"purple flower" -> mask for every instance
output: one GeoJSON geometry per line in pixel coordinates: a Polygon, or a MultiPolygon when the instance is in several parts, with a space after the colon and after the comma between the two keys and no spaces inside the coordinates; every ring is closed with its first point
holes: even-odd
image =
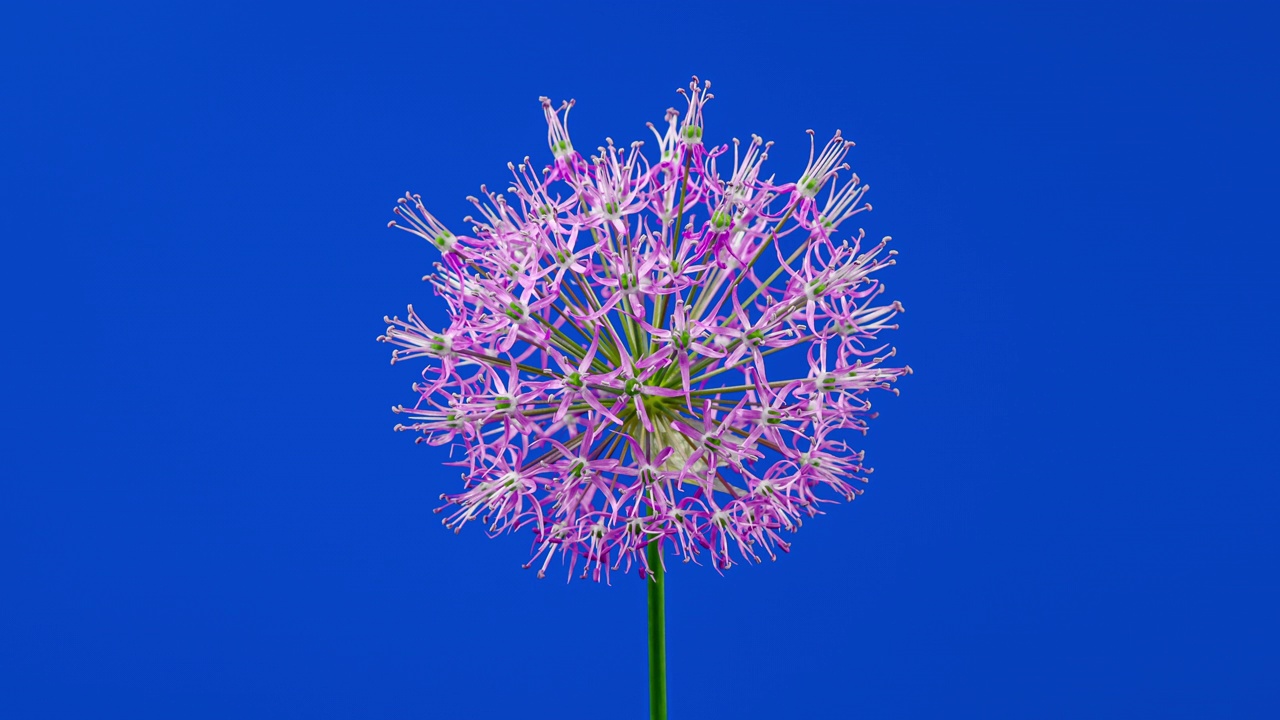
{"type": "Polygon", "coordinates": [[[838,435],[847,430],[866,432],[872,389],[885,389],[911,369],[886,364],[895,352],[877,340],[903,306],[877,301],[885,289],[874,273],[895,262],[885,240],[866,248],[863,230],[837,240],[840,226],[865,209],[866,187],[856,175],[838,185],[851,144],[836,134],[820,153],[812,142],[809,164],[797,181],[779,184],[760,175],[771,145],[754,136],[745,149],[732,140],[732,170],[722,179],[731,147],[704,145],[704,105],[713,97],[696,77],[686,93],[687,111],[668,110],[665,131],[650,125],[659,143],[657,160],[642,155],[640,141],[621,149],[610,140],[588,159],[575,150],[566,123],[572,100],[556,109],[543,97],[553,163],[539,172],[528,162],[509,166],[513,177],[506,195],[482,189],[470,235],[455,233],[430,214],[416,194],[400,198],[392,226],[423,237],[442,253],[427,279],[445,303],[447,318],[434,330],[410,307],[404,320],[390,317],[383,340],[397,347],[391,361],[428,358],[415,406],[394,408],[423,442],[461,448],[449,464],[464,469],[462,492],[443,495],[446,526],[457,529],[472,521],[483,522],[491,534],[528,529],[540,578],[556,556],[596,580],[618,568],[650,570],[646,550],[652,543],[690,562],[706,556],[720,570],[740,559],[758,560],[790,547],[782,537],[834,498],[854,499],[871,470],[838,435]],[[790,351],[807,374],[779,378],[769,356],[790,351]]]}

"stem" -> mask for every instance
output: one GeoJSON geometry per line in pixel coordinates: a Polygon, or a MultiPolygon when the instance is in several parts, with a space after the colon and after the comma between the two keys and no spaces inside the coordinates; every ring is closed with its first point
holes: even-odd
{"type": "MultiPolygon", "coordinates": [[[[694,390],[690,390],[690,395],[696,396],[725,393],[742,392],[757,389],[755,384],[748,385],[744,384],[735,386],[724,386],[694,390]]],[[[782,387],[800,378],[794,378],[790,380],[767,382],[766,386],[771,388],[782,387]]]]}
{"type": "Polygon", "coordinates": [[[650,685],[650,720],[667,720],[666,663],[664,575],[659,541],[655,540],[648,543],[647,554],[651,577],[647,584],[648,592],[648,630],[650,685]]]}
{"type": "MultiPolygon", "coordinates": [[[[732,294],[767,248],[777,237],[779,232],[793,213],[795,208],[793,204],[774,228],[769,236],[746,265],[741,268],[739,273],[732,281],[726,290],[721,303],[732,294]]],[[[719,291],[719,283],[724,280],[720,277],[716,287],[712,288],[710,292],[697,297],[697,301],[693,303],[693,295],[702,290],[702,283],[696,283],[691,294],[692,320],[700,319],[701,313],[719,291]]],[[[759,294],[760,288],[757,288],[757,292],[752,294],[748,301],[742,304],[745,310],[753,298],[759,294]]],[[[733,315],[729,312],[722,327],[728,324],[733,315]]]]}
{"type": "Polygon", "coordinates": [[[682,183],[679,201],[678,213],[672,239],[672,255],[673,259],[679,255],[683,242],[682,223],[691,159],[693,153],[690,147],[685,146],[685,160],[682,172],[682,183]]]}
{"type": "MultiPolygon", "coordinates": [[[[647,588],[650,682],[650,710],[651,720],[667,720],[666,663],[664,573],[660,539],[651,539],[646,549],[647,561],[651,573],[647,588]]],[[[652,457],[652,436],[646,433],[643,437],[645,455],[652,457]]],[[[645,515],[652,515],[655,511],[651,491],[645,515]]]]}
{"type": "MultiPolygon", "coordinates": [[[[732,365],[723,366],[715,370],[690,379],[690,387],[724,372],[750,364],[754,361],[754,357],[748,356],[747,358],[732,365]]],[[[762,357],[778,351],[788,349],[795,346],[798,342],[791,345],[773,347],[759,353],[762,357]]],[[[700,371],[700,368],[695,368],[690,372],[700,371]]]]}
{"type": "MultiPolygon", "coordinates": [[[[595,311],[599,311],[602,306],[592,287],[580,274],[574,272],[572,276],[595,311]]],[[[604,334],[602,342],[606,341],[610,346],[614,346],[615,352],[613,360],[615,364],[621,364],[621,349],[616,346],[611,336],[604,334]]],[[[593,226],[590,230],[595,245],[600,245],[599,235],[593,226]]],[[[612,232],[607,235],[610,251],[616,254],[612,232]]],[[[585,200],[579,197],[579,212],[586,212],[585,200]]],[[[607,277],[612,275],[611,267],[606,264],[603,268],[607,277]]],[[[606,314],[599,319],[607,324],[612,325],[611,321],[606,314]]],[[[623,333],[626,333],[626,317],[619,312],[624,324],[623,333]]]]}
{"type": "MultiPolygon", "coordinates": [[[[682,182],[678,207],[678,213],[673,232],[671,243],[671,262],[678,262],[683,245],[683,237],[682,226],[684,207],[689,177],[689,173],[692,151],[686,146],[685,151],[685,160],[682,171],[682,182]]],[[[653,326],[661,330],[665,329],[667,299],[666,295],[659,295],[654,301],[653,326]]],[[[653,352],[654,337],[650,336],[648,346],[649,353],[653,352]]]]}
{"type": "Polygon", "coordinates": [[[742,304],[744,308],[748,307],[753,300],[766,288],[770,286],[784,270],[784,268],[790,268],[790,264],[807,248],[812,238],[806,238],[784,262],[783,265],[778,267],[742,304]]]}

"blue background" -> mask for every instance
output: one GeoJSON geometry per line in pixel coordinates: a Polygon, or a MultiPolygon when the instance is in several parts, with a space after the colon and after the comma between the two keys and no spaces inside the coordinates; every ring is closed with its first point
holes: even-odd
{"type": "Polygon", "coordinates": [[[435,250],[385,226],[396,196],[413,189],[447,222],[458,223],[480,183],[504,188],[507,160],[548,159],[538,95],[579,100],[569,127],[580,148],[645,138],[693,72],[714,82],[706,132],[713,143],[757,133],[777,141],[769,163],[782,179],[799,174],[808,151],[805,128],[854,138],[853,166],[871,185],[868,235],[893,234],[902,262],[885,277],[908,311],[893,339],[917,372],[886,397],[865,446],[876,474],[864,497],[806,525],[780,562],[729,571],[677,565],[668,578],[672,717],[1161,717],[1280,717],[1276,437],[1277,19],[1248,4],[982,6],[833,4],[580,6],[398,3],[362,9],[276,4],[83,7],[9,8],[0,24],[4,347],[0,525],[0,718],[478,718],[647,717],[644,587],[636,575],[615,575],[612,587],[523,572],[529,538],[448,533],[430,511],[457,480],[431,451],[390,430],[416,370],[389,364],[380,319],[409,303],[439,309],[422,282],[435,250]]]}

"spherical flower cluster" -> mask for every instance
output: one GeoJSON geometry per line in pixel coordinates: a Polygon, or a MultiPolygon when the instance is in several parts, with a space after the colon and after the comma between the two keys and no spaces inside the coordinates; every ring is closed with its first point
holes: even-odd
{"type": "Polygon", "coordinates": [[[390,317],[383,340],[396,346],[391,362],[429,357],[414,406],[393,408],[408,419],[396,429],[420,433],[419,441],[466,450],[450,464],[464,468],[462,492],[443,496],[444,525],[456,529],[478,519],[494,534],[526,528],[533,534],[533,559],[540,577],[557,554],[595,579],[623,566],[648,572],[650,542],[688,562],[706,555],[717,569],[789,549],[780,532],[794,530],[833,496],[853,500],[870,470],[838,431],[866,431],[871,389],[887,389],[911,368],[885,365],[895,352],[875,340],[903,306],[878,301],[885,288],[872,274],[894,262],[887,238],[867,248],[862,229],[839,241],[836,232],[853,216],[870,209],[858,175],[838,183],[850,146],[838,133],[814,158],[812,130],[809,165],[794,183],[760,177],[771,143],[704,145],[703,107],[713,95],[694,77],[685,114],[669,109],[663,129],[652,126],[660,154],[655,162],[640,153],[641,141],[620,149],[610,140],[588,159],[573,148],[566,125],[572,101],[555,108],[543,97],[553,163],[538,173],[529,162],[508,165],[514,176],[506,196],[482,189],[471,235],[455,234],[427,211],[417,194],[401,197],[391,224],[428,240],[442,255],[427,279],[447,306],[448,325],[435,330],[410,307],[404,319],[390,317]],[[795,353],[796,377],[777,378],[775,353],[795,353]]]}

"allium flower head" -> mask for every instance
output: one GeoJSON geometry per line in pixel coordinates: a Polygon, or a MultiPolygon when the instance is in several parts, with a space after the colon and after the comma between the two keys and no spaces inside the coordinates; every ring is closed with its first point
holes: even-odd
{"type": "Polygon", "coordinates": [[[886,365],[895,352],[877,340],[903,306],[881,300],[885,288],[873,274],[894,262],[888,238],[871,245],[862,230],[839,232],[848,219],[871,208],[856,174],[839,183],[851,145],[838,134],[818,153],[812,138],[809,164],[793,183],[760,177],[770,146],[759,138],[712,147],[704,143],[703,108],[713,96],[695,77],[686,93],[686,111],[668,110],[664,129],[651,125],[659,148],[657,160],[641,154],[641,141],[621,149],[610,139],[587,159],[573,146],[566,123],[572,101],[557,107],[543,97],[552,163],[538,172],[530,160],[508,165],[513,178],[505,196],[482,189],[468,235],[452,231],[428,212],[417,194],[401,198],[392,225],[424,238],[442,253],[427,279],[448,308],[442,323],[427,323],[410,306],[404,318],[390,318],[383,340],[397,346],[391,361],[428,358],[413,407],[394,407],[421,442],[456,446],[451,465],[463,468],[461,492],[441,495],[448,528],[481,521],[492,535],[525,528],[532,533],[533,559],[541,578],[556,555],[598,580],[612,569],[649,568],[645,548],[652,542],[687,561],[707,557],[720,570],[740,559],[761,560],[789,547],[780,532],[794,530],[826,502],[855,498],[870,469],[842,436],[867,429],[871,390],[887,389],[911,368],[886,365]],[[793,353],[808,370],[780,378],[775,353],[793,353]]]}

